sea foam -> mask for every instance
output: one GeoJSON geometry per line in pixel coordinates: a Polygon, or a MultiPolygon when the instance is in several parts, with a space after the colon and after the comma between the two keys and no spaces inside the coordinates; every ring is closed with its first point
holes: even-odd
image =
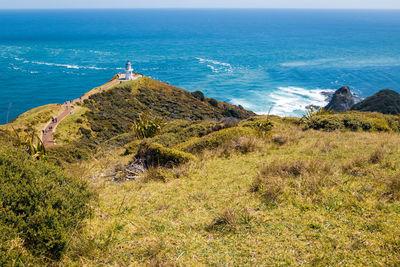
{"type": "Polygon", "coordinates": [[[228,72],[232,72],[233,70],[231,64],[214,60],[210,59],[206,59],[197,57],[196,59],[200,61],[198,62],[201,64],[207,64],[207,66],[213,73],[228,72]]]}
{"type": "Polygon", "coordinates": [[[51,63],[47,62],[33,61],[28,61],[29,63],[41,65],[51,66],[64,67],[70,69],[85,69],[102,70],[106,70],[106,68],[102,68],[93,66],[83,66],[75,65],[65,64],[51,63]]]}
{"type": "Polygon", "coordinates": [[[271,110],[271,114],[282,116],[294,116],[300,113],[305,111],[307,106],[313,105],[318,106],[324,106],[328,104],[330,98],[329,96],[335,91],[331,89],[308,89],[297,87],[278,87],[278,90],[274,91],[269,94],[269,98],[273,105],[271,110]]]}

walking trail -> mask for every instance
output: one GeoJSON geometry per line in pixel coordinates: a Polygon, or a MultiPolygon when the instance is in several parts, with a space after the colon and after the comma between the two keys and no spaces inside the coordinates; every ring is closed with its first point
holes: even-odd
{"type": "MultiPolygon", "coordinates": [[[[119,74],[119,79],[115,79],[104,85],[90,91],[85,94],[79,98],[66,102],[61,105],[63,107],[63,111],[58,114],[55,118],[49,121],[49,122],[42,131],[41,139],[45,147],[50,147],[56,145],[54,138],[54,134],[57,127],[63,119],[74,112],[74,104],[82,102],[87,99],[92,95],[102,92],[118,84],[125,78],[125,74],[119,74]]],[[[142,76],[140,75],[135,75],[134,80],[142,76]]]]}

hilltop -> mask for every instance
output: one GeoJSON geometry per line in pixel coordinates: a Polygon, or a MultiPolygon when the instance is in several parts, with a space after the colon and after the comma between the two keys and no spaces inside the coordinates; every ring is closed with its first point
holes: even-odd
{"type": "Polygon", "coordinates": [[[363,111],[380,112],[386,114],[393,114],[395,115],[400,113],[400,94],[392,90],[386,89],[380,91],[372,96],[365,99],[351,108],[353,110],[363,111]]]}
{"type": "MultiPolygon", "coordinates": [[[[14,263],[41,265],[183,265],[187,266],[210,265],[370,265],[397,265],[400,261],[400,171],[400,116],[377,113],[354,111],[335,113],[324,111],[310,112],[303,118],[259,116],[240,107],[208,98],[198,91],[192,93],[143,76],[137,80],[116,85],[76,105],[73,114],[68,115],[58,126],[56,132],[57,145],[46,150],[46,157],[33,161],[30,146],[13,135],[8,124],[0,129],[0,151],[1,197],[0,230],[8,234],[0,238],[0,265],[14,263]]],[[[47,120],[51,118],[54,106],[48,106],[21,116],[13,124],[39,125],[36,118],[48,108],[47,120]]]]}

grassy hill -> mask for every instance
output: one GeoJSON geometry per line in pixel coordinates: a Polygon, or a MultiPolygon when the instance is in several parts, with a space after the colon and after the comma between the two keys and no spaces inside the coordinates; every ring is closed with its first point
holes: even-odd
{"type": "Polygon", "coordinates": [[[380,112],[386,114],[400,114],[400,94],[392,90],[386,89],[380,91],[374,95],[365,99],[359,103],[358,103],[351,108],[353,110],[363,111],[380,112]]]}
{"type": "MultiPolygon", "coordinates": [[[[128,154],[125,147],[107,151],[97,160],[78,165],[80,174],[86,173],[92,187],[99,195],[94,218],[89,220],[86,234],[75,238],[70,253],[66,255],[62,263],[69,264],[84,262],[90,265],[116,264],[185,265],[274,265],[278,264],[335,265],[339,262],[345,265],[395,265],[399,263],[400,233],[398,226],[400,222],[400,148],[399,127],[384,132],[376,129],[362,130],[320,128],[320,130],[306,129],[308,122],[301,123],[298,118],[258,117],[203,135],[188,138],[187,132],[199,132],[211,126],[206,122],[200,122],[195,126],[182,120],[174,122],[158,135],[145,141],[149,143],[157,143],[175,150],[193,154],[195,158],[180,165],[151,167],[134,180],[126,181],[123,173],[115,174],[139,155],[140,141],[133,141],[128,154]],[[273,127],[265,133],[261,129],[272,122],[273,127]],[[188,127],[195,127],[197,130],[188,131],[188,127]]],[[[165,153],[170,155],[172,151],[150,150],[156,155],[165,153]]],[[[359,113],[346,113],[350,117],[359,118],[359,113]]]]}
{"type": "MultiPolygon", "coordinates": [[[[57,129],[61,145],[48,149],[49,158],[43,162],[42,172],[33,171],[38,163],[20,164],[30,160],[20,155],[10,168],[0,156],[0,171],[4,177],[15,172],[15,165],[30,167],[23,177],[44,175],[45,179],[59,183],[69,177],[72,182],[58,191],[62,195],[68,195],[71,199],[65,203],[56,195],[51,209],[41,208],[41,212],[62,221],[54,223],[57,227],[47,229],[52,233],[59,231],[63,234],[51,244],[62,244],[52,258],[46,257],[46,243],[40,238],[41,250],[24,241],[25,235],[12,229],[7,218],[0,216],[0,229],[7,229],[12,235],[3,239],[0,248],[0,263],[12,264],[20,254],[17,263],[25,264],[82,265],[180,265],[187,266],[210,265],[399,265],[400,259],[400,116],[366,112],[348,112],[339,114],[319,113],[311,114],[303,119],[272,116],[259,116],[235,106],[202,97],[148,78],[144,78],[133,82],[125,83],[92,97],[78,108],[74,115],[63,121],[57,129]],[[67,219],[75,213],[72,204],[79,208],[80,221],[67,219]],[[67,208],[66,223],[61,220],[64,204],[67,208]],[[89,205],[82,207],[82,200],[89,205]]],[[[40,197],[54,197],[41,193],[32,195],[33,203],[42,203],[40,197]]],[[[0,130],[0,141],[11,146],[7,133],[0,130]]],[[[39,188],[46,188],[41,177],[39,188]]],[[[26,223],[21,221],[22,230],[26,223]]]]}

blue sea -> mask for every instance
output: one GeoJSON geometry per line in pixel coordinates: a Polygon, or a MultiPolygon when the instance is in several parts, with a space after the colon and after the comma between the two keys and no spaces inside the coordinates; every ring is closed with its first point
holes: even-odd
{"type": "Polygon", "coordinates": [[[200,90],[210,97],[240,105],[261,114],[271,110],[271,114],[300,116],[308,104],[323,105],[327,102],[325,93],[347,84],[359,97],[366,97],[386,87],[400,92],[400,11],[348,10],[283,10],[275,9],[241,10],[202,9],[198,10],[183,9],[169,10],[146,9],[142,10],[129,9],[125,10],[38,10],[0,11],[0,123],[6,123],[9,108],[9,120],[34,107],[50,103],[59,103],[78,97],[92,88],[107,82],[115,73],[123,71],[125,61],[131,60],[135,71],[191,91],[200,90]]]}

